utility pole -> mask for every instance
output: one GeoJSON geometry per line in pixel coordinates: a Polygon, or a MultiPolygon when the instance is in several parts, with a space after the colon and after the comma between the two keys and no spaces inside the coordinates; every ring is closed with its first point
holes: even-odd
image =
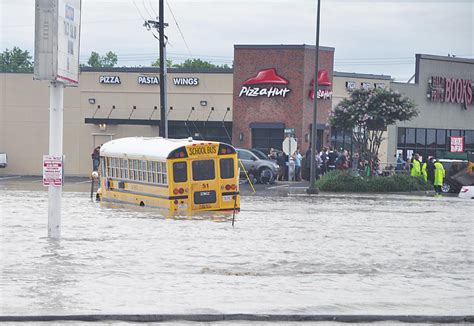
{"type": "Polygon", "coordinates": [[[316,178],[316,161],[315,161],[317,137],[317,113],[318,95],[317,97],[318,89],[318,81],[319,47],[319,42],[320,20],[320,0],[317,0],[316,33],[315,63],[314,91],[314,106],[312,126],[312,133],[311,154],[310,181],[309,187],[307,190],[307,194],[319,194],[319,189],[315,186],[316,178]]]}
{"type": "Polygon", "coordinates": [[[168,26],[168,24],[164,23],[164,0],[159,0],[159,14],[158,21],[154,20],[146,20],[144,24],[148,31],[152,27],[156,29],[159,35],[159,49],[160,71],[160,123],[159,134],[161,137],[168,138],[167,104],[166,88],[167,78],[166,55],[166,45],[164,32],[164,28],[168,26]]]}
{"type": "Polygon", "coordinates": [[[161,108],[160,117],[160,136],[168,139],[168,130],[166,102],[166,67],[165,40],[164,29],[165,25],[164,20],[164,0],[159,0],[159,41],[160,63],[160,110],[161,108]]]}

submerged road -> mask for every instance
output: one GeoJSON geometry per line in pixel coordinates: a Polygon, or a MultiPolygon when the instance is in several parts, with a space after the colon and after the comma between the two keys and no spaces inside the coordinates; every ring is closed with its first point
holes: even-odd
{"type": "Polygon", "coordinates": [[[62,240],[54,241],[47,238],[47,191],[33,178],[0,180],[1,235],[0,316],[94,316],[99,319],[109,315],[124,316],[210,316],[215,319],[224,316],[313,316],[360,316],[376,316],[401,321],[402,316],[449,317],[456,322],[473,315],[474,297],[474,223],[472,217],[474,202],[453,197],[435,198],[429,196],[324,194],[319,196],[305,196],[294,190],[278,195],[277,187],[273,196],[245,195],[242,200],[242,212],[237,215],[235,227],[231,227],[231,216],[212,213],[168,218],[160,210],[126,206],[110,206],[91,201],[88,194],[89,185],[79,179],[66,183],[63,198],[62,240]]]}

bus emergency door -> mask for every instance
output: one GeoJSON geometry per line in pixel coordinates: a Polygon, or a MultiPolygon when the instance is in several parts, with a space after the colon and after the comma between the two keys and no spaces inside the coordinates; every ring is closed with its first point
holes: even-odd
{"type": "Polygon", "coordinates": [[[191,192],[190,196],[192,209],[202,210],[218,208],[219,204],[217,174],[216,159],[212,158],[213,159],[193,160],[191,162],[191,192]]]}
{"type": "Polygon", "coordinates": [[[201,210],[218,209],[219,205],[218,176],[217,172],[218,170],[217,166],[218,162],[217,157],[218,144],[214,143],[208,143],[204,144],[199,144],[190,146],[187,148],[190,159],[189,161],[190,177],[190,193],[189,202],[190,200],[192,210],[201,210]]]}

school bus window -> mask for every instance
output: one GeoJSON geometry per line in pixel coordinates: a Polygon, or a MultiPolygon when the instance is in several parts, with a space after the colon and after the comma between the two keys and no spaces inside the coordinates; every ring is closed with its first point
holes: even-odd
{"type": "Polygon", "coordinates": [[[111,158],[111,176],[114,177],[115,177],[115,158],[111,158]]]}
{"type": "Polygon", "coordinates": [[[223,179],[229,179],[234,177],[234,162],[233,158],[227,158],[223,159],[220,159],[220,177],[223,179]]]}
{"type": "Polygon", "coordinates": [[[177,162],[173,163],[173,178],[174,182],[186,182],[187,180],[187,163],[185,162],[177,162]]]}
{"type": "Polygon", "coordinates": [[[192,169],[193,179],[194,181],[209,180],[214,180],[215,178],[215,174],[214,161],[212,160],[201,160],[199,161],[192,161],[192,169]]]}
{"type": "Polygon", "coordinates": [[[106,176],[106,159],[105,157],[101,157],[100,160],[100,164],[102,176],[106,176]]]}
{"type": "Polygon", "coordinates": [[[166,172],[167,174],[166,166],[166,162],[157,162],[157,172],[158,170],[157,179],[157,183],[166,185],[167,183],[166,172]]]}
{"type": "Polygon", "coordinates": [[[125,178],[129,179],[128,178],[129,173],[128,166],[128,159],[126,159],[124,160],[125,178]]]}

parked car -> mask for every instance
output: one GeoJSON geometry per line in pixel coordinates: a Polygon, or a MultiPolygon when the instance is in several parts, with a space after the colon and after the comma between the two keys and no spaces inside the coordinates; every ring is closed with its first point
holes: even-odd
{"type": "Polygon", "coordinates": [[[8,164],[7,154],[5,153],[0,153],[0,168],[6,168],[8,164]]]}
{"type": "MultiPolygon", "coordinates": [[[[253,176],[258,182],[263,183],[273,183],[277,175],[279,167],[277,163],[267,158],[261,158],[254,153],[250,150],[237,148],[238,157],[241,161],[245,168],[248,174],[253,176]]],[[[241,177],[245,179],[245,173],[241,168],[241,177]]]]}
{"type": "Polygon", "coordinates": [[[268,160],[269,158],[267,154],[266,154],[262,151],[258,149],[254,148],[250,149],[251,152],[256,155],[259,159],[268,160]]]}
{"type": "Polygon", "coordinates": [[[463,186],[460,191],[458,197],[461,198],[474,199],[474,186],[463,186]]]}
{"type": "Polygon", "coordinates": [[[468,185],[472,185],[474,182],[474,174],[471,173],[468,167],[469,165],[467,160],[440,159],[439,161],[442,163],[445,170],[445,176],[442,187],[442,191],[445,193],[449,193],[451,192],[456,193],[460,191],[463,186],[468,185]]]}

